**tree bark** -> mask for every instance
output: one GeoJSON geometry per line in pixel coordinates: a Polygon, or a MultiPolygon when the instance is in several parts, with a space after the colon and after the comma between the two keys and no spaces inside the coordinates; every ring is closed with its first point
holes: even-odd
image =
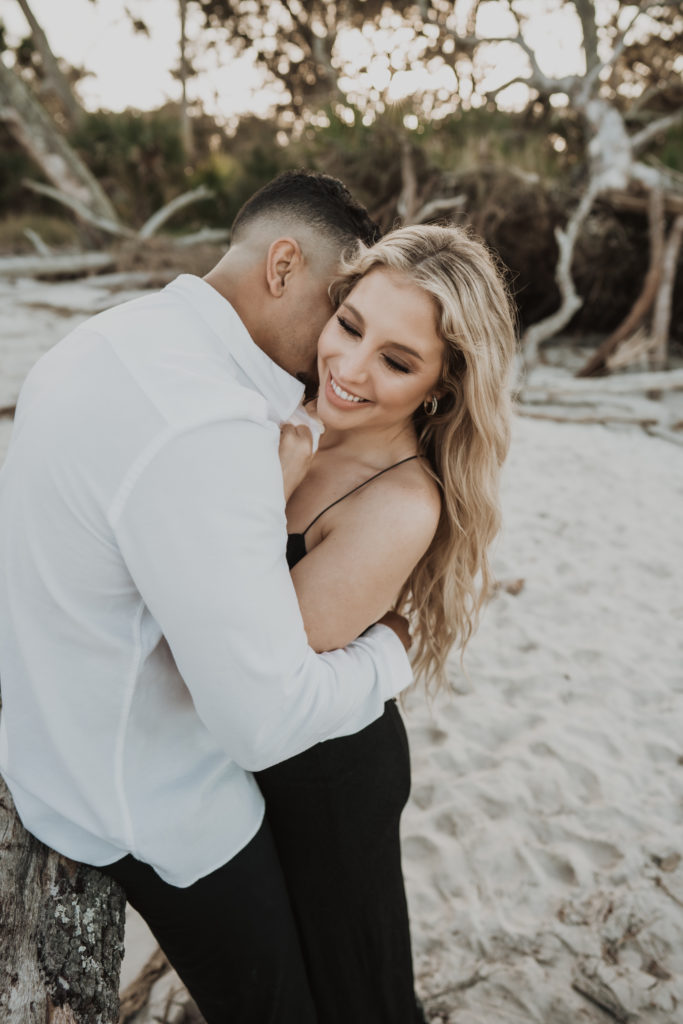
{"type": "Polygon", "coordinates": [[[98,871],[63,858],[34,839],[21,825],[5,782],[0,778],[0,1020],[5,1024],[117,1024],[119,1007],[118,988],[123,945],[125,899],[120,888],[98,871]]]}
{"type": "Polygon", "coordinates": [[[46,277],[79,276],[115,268],[116,260],[113,254],[105,252],[85,252],[81,253],[54,253],[47,255],[32,254],[4,257],[0,257],[0,277],[21,277],[26,276],[39,278],[46,277]]]}
{"type": "Polygon", "coordinates": [[[18,0],[19,5],[30,27],[33,40],[40,55],[47,83],[60,100],[65,113],[72,126],[76,126],[83,120],[83,110],[74,95],[70,84],[60,67],[51,49],[44,31],[35,17],[29,5],[28,0],[18,0]]]}
{"type": "Polygon", "coordinates": [[[662,270],[659,290],[655,301],[652,330],[652,364],[655,369],[663,369],[667,362],[669,333],[671,318],[673,291],[679,254],[683,237],[683,215],[679,215],[670,230],[662,260],[662,270]]]}
{"type": "Polygon", "coordinates": [[[418,186],[413,154],[411,144],[404,136],[401,140],[401,159],[402,189],[397,204],[397,210],[405,226],[413,223],[418,204],[418,186]]]}
{"type": "Polygon", "coordinates": [[[615,351],[619,344],[632,334],[645,319],[656,297],[661,275],[661,269],[664,240],[664,211],[662,191],[654,188],[650,194],[648,207],[650,234],[650,257],[648,270],[640,293],[633,306],[623,321],[602,343],[578,372],[576,377],[588,377],[597,375],[605,371],[609,356],[615,351]]]}
{"type": "Polygon", "coordinates": [[[97,181],[68,143],[19,76],[5,65],[0,58],[0,119],[4,121],[20,146],[34,159],[45,175],[57,188],[80,202],[100,217],[117,223],[119,219],[113,206],[97,181]]]}
{"type": "Polygon", "coordinates": [[[599,190],[599,183],[591,181],[564,228],[557,228],[555,232],[559,253],[555,271],[555,277],[561,296],[561,305],[554,313],[528,327],[521,340],[522,357],[527,372],[536,364],[540,345],[555,335],[568,324],[572,317],[581,306],[583,301],[577,293],[571,271],[574,250],[580,229],[589,214],[599,190]]]}
{"type": "Polygon", "coordinates": [[[180,122],[181,132],[181,141],[185,158],[190,161],[194,155],[194,138],[192,126],[188,111],[187,90],[187,79],[189,75],[189,67],[187,59],[187,41],[186,30],[187,0],[179,0],[180,34],[180,64],[179,71],[181,86],[180,122]]]}

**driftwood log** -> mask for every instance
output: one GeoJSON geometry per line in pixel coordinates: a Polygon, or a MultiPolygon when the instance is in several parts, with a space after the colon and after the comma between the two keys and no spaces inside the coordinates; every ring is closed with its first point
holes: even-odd
{"type": "Polygon", "coordinates": [[[75,276],[105,271],[115,266],[115,258],[112,254],[103,252],[84,252],[82,253],[53,253],[45,255],[33,254],[0,257],[0,277],[7,277],[75,276]]]}
{"type": "Polygon", "coordinates": [[[123,949],[125,899],[120,888],[98,871],[62,858],[29,835],[20,823],[5,782],[0,777],[0,1021],[4,1024],[117,1024],[119,1012],[119,980],[123,949]]]}

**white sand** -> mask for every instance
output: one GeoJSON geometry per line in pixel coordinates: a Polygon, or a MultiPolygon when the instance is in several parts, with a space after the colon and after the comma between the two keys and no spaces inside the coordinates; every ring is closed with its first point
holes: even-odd
{"type": "Polygon", "coordinates": [[[491,605],[467,655],[468,683],[454,666],[453,677],[462,693],[438,704],[431,718],[422,702],[411,699],[409,718],[414,764],[413,797],[404,819],[404,853],[418,973],[425,994],[445,993],[429,1006],[451,1009],[436,1018],[461,1024],[600,1022],[610,1018],[571,988],[574,982],[597,995],[600,987],[581,978],[596,975],[629,1011],[650,1024],[683,1022],[683,625],[683,450],[631,428],[622,431],[518,419],[504,483],[505,528],[494,559],[498,578],[526,580],[518,597],[501,592],[491,605]]]}
{"type": "MultiPolygon", "coordinates": [[[[517,597],[502,590],[489,606],[467,656],[468,680],[454,661],[452,675],[458,693],[436,703],[431,713],[418,693],[409,697],[407,714],[414,764],[413,794],[403,823],[404,861],[412,921],[418,983],[432,1021],[466,1024],[600,1024],[612,1020],[661,1024],[683,1023],[683,462],[683,449],[632,427],[613,429],[517,419],[504,487],[505,527],[493,561],[501,581],[525,580],[517,597]]],[[[102,278],[93,283],[0,285],[0,407],[14,403],[19,383],[34,360],[84,315],[131,294],[111,294],[102,278]],[[50,301],[67,309],[62,315],[30,304],[50,301]]],[[[132,922],[124,980],[128,982],[149,952],[143,928],[132,922]]],[[[0,458],[9,434],[9,419],[0,420],[0,458]]]]}

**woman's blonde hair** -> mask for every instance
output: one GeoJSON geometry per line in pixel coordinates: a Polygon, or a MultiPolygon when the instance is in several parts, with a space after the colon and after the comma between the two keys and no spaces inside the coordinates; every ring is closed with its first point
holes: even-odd
{"type": "Polygon", "coordinates": [[[442,487],[442,511],[434,539],[402,588],[396,607],[411,618],[416,641],[414,663],[416,676],[424,679],[429,690],[438,688],[445,680],[445,659],[454,643],[463,649],[478,624],[479,612],[493,585],[487,551],[500,526],[499,484],[501,467],[509,446],[511,403],[509,377],[515,350],[515,319],[503,276],[486,247],[460,227],[420,226],[396,229],[348,262],[329,292],[335,306],[342,303],[359,279],[379,267],[405,275],[434,299],[438,328],[445,350],[437,412],[430,416],[421,405],[413,415],[420,450],[442,487]]]}

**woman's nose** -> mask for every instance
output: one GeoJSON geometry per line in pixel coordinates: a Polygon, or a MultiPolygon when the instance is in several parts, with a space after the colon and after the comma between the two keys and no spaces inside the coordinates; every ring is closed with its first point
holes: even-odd
{"type": "Polygon", "coordinates": [[[341,380],[347,383],[361,383],[367,380],[368,374],[367,358],[364,353],[357,349],[353,352],[345,353],[339,360],[337,364],[337,372],[341,380]]]}

